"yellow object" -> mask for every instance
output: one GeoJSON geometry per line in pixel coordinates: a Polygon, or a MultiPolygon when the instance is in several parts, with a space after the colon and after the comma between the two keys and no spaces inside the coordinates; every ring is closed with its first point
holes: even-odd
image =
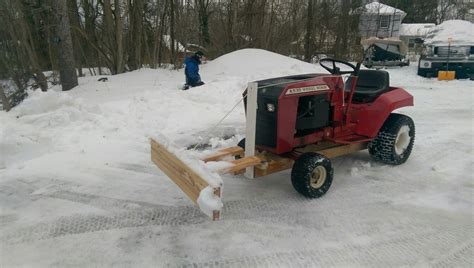
{"type": "Polygon", "coordinates": [[[439,71],[438,74],[438,80],[454,80],[455,78],[455,71],[439,71]]]}

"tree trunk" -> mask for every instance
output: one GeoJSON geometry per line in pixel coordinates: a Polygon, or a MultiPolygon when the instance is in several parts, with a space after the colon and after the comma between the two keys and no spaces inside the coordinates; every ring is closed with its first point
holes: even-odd
{"type": "Polygon", "coordinates": [[[63,91],[69,90],[78,85],[77,74],[76,74],[72,41],[70,29],[70,25],[67,6],[67,0],[57,0],[53,6],[56,13],[56,26],[55,28],[57,37],[58,53],[58,57],[60,76],[63,91]]]}
{"type": "Polygon", "coordinates": [[[112,15],[111,0],[103,0],[103,8],[104,30],[104,42],[111,60],[112,60],[112,64],[110,66],[112,75],[117,73],[116,62],[116,54],[117,52],[115,46],[114,24],[112,15]]]}
{"type": "Polygon", "coordinates": [[[130,23],[129,38],[129,56],[128,65],[131,70],[135,70],[139,68],[141,64],[142,37],[143,25],[143,20],[144,4],[143,0],[133,0],[133,6],[130,0],[129,1],[129,18],[130,23]]]}
{"type": "Polygon", "coordinates": [[[199,25],[200,35],[204,45],[208,46],[210,43],[209,22],[209,9],[208,11],[209,4],[209,0],[195,0],[195,4],[197,8],[199,21],[199,25]]]}
{"type": "Polygon", "coordinates": [[[306,25],[306,31],[304,48],[305,50],[304,56],[304,60],[311,63],[311,59],[313,52],[313,4],[314,0],[308,0],[307,16],[306,25]]]}
{"type": "Polygon", "coordinates": [[[165,2],[162,15],[161,18],[159,30],[159,34],[158,53],[158,66],[161,67],[161,65],[163,62],[163,39],[166,29],[166,17],[168,6],[169,0],[165,0],[165,2]]]}
{"type": "Polygon", "coordinates": [[[0,100],[2,101],[3,109],[4,110],[8,112],[12,107],[8,98],[6,95],[5,91],[2,85],[0,85],[0,100]]]}
{"type": "MultiPolygon", "coordinates": [[[[71,33],[73,41],[73,46],[75,58],[76,65],[78,72],[78,76],[80,77],[84,76],[82,69],[82,59],[81,49],[82,51],[81,44],[81,38],[78,34],[73,31],[71,31],[71,33]]],[[[80,16],[79,11],[77,5],[77,0],[70,0],[69,5],[69,9],[71,17],[71,23],[72,27],[80,28],[80,16]]],[[[49,47],[51,47],[50,44],[49,47]]]]}
{"type": "Polygon", "coordinates": [[[174,65],[176,69],[177,55],[175,47],[176,40],[175,39],[175,3],[176,5],[175,0],[170,0],[170,41],[171,59],[171,63],[174,64],[174,65]]]}
{"type": "Polygon", "coordinates": [[[122,73],[124,72],[124,68],[123,53],[124,52],[123,45],[123,23],[122,19],[121,14],[120,0],[115,0],[115,8],[114,12],[115,16],[115,38],[117,50],[116,53],[116,65],[117,73],[122,73]]]}

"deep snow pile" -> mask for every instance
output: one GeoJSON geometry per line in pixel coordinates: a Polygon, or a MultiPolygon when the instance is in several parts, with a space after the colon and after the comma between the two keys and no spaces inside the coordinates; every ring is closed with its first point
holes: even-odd
{"type": "Polygon", "coordinates": [[[427,34],[426,38],[424,42],[427,45],[448,45],[450,37],[454,45],[474,45],[474,25],[472,22],[461,20],[448,20],[432,28],[427,34]]]}
{"type": "MultiPolygon", "coordinates": [[[[254,181],[237,176],[225,176],[223,221],[211,222],[196,207],[150,160],[149,137],[162,135],[183,149],[198,142],[210,143],[213,148],[235,145],[243,136],[245,119],[242,103],[218,128],[213,127],[242,97],[242,92],[249,81],[277,76],[324,71],[319,67],[262,50],[248,49],[230,53],[202,66],[200,73],[207,85],[185,91],[178,90],[184,81],[183,71],[145,69],[108,78],[108,82],[98,82],[96,77],[81,78],[79,87],[69,92],[60,92],[58,87],[48,92],[31,92],[28,99],[8,113],[0,112],[0,266],[130,266],[151,267],[171,265],[208,266],[379,266],[466,266],[473,261],[472,197],[474,100],[471,81],[436,81],[416,76],[416,67],[389,69],[392,85],[405,87],[415,98],[416,106],[401,110],[414,119],[417,130],[414,151],[406,164],[394,167],[372,162],[365,152],[333,160],[335,179],[327,195],[317,200],[302,199],[292,188],[287,171],[254,181]]],[[[186,151],[192,157],[203,152],[186,151]]]]}

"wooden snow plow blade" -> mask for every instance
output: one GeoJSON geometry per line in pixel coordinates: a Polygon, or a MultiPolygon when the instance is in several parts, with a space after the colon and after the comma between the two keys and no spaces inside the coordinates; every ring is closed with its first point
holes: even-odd
{"type": "MultiPolygon", "coordinates": [[[[240,174],[244,172],[246,168],[253,167],[254,177],[260,177],[292,168],[295,159],[300,155],[307,152],[316,152],[329,158],[333,158],[366,149],[367,147],[367,142],[343,145],[330,142],[323,142],[316,145],[311,145],[294,150],[292,157],[283,157],[272,153],[264,152],[256,152],[256,156],[248,156],[244,157],[244,149],[238,146],[222,149],[211,155],[200,159],[205,162],[218,161],[225,161],[230,163],[231,165],[218,171],[221,174],[240,174]]],[[[220,201],[222,193],[221,187],[212,186],[200,175],[157,141],[150,139],[151,149],[151,159],[193,202],[199,205],[198,199],[202,191],[211,186],[213,195],[220,201]]],[[[212,220],[218,220],[220,217],[220,210],[212,210],[212,220]]]]}
{"type": "MultiPolygon", "coordinates": [[[[220,200],[222,192],[220,187],[212,186],[201,176],[177,157],[164,146],[153,139],[150,139],[151,149],[151,160],[177,185],[194,203],[198,204],[198,198],[203,190],[208,187],[212,187],[214,196],[220,200]]],[[[231,161],[232,165],[219,171],[220,174],[229,173],[237,174],[249,166],[255,166],[261,162],[258,157],[253,156],[251,157],[244,157],[237,160],[231,161]]],[[[226,156],[242,155],[244,150],[239,147],[232,147],[220,151],[216,154],[208,158],[205,162],[212,161],[216,161],[226,156]]],[[[212,219],[217,221],[220,217],[220,210],[214,210],[212,214],[212,219]]]]}

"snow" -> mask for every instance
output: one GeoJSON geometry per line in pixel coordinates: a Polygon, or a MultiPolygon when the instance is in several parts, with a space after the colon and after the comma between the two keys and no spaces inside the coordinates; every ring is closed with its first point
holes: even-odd
{"type": "Polygon", "coordinates": [[[375,14],[388,15],[401,14],[403,18],[406,14],[404,11],[378,2],[372,2],[370,3],[365,5],[365,12],[368,13],[375,14]]]}
{"type": "MultiPolygon", "coordinates": [[[[155,137],[167,144],[181,157],[210,173],[223,168],[224,163],[201,164],[197,159],[217,149],[235,145],[245,134],[245,118],[242,103],[215,129],[215,124],[239,101],[248,82],[278,76],[325,71],[320,67],[262,50],[246,49],[225,55],[202,66],[200,73],[207,85],[185,91],[177,90],[184,82],[183,71],[142,69],[134,72],[108,77],[108,82],[99,82],[96,77],[80,77],[80,86],[68,92],[61,92],[59,86],[46,93],[35,91],[22,103],[7,113],[0,111],[0,267],[134,266],[139,267],[174,266],[202,267],[207,266],[295,267],[334,266],[427,266],[468,267],[473,261],[473,152],[474,100],[472,80],[441,81],[417,77],[416,66],[388,69],[392,85],[405,87],[415,98],[415,106],[399,110],[414,119],[417,135],[413,152],[405,165],[391,166],[372,161],[366,151],[333,160],[334,178],[331,188],[323,198],[313,200],[302,197],[292,189],[289,170],[254,180],[228,175],[219,177],[224,183],[222,220],[214,223],[198,209],[177,186],[150,161],[149,137],[155,137]],[[184,150],[200,142],[211,145],[204,150],[184,150]]],[[[220,208],[219,201],[203,193],[204,211],[220,208]]]]}
{"type": "Polygon", "coordinates": [[[401,36],[405,36],[422,37],[426,36],[426,34],[436,25],[433,23],[402,23],[400,27],[399,34],[401,36]]]}
{"type": "MultiPolygon", "coordinates": [[[[213,217],[213,212],[215,211],[219,211],[223,208],[223,204],[221,200],[222,199],[218,197],[214,194],[214,190],[212,187],[208,186],[201,191],[197,200],[197,203],[202,212],[211,218],[213,217]]],[[[221,190],[222,192],[222,187],[221,190]]]]}
{"type": "Polygon", "coordinates": [[[474,43],[474,25],[472,22],[460,20],[448,20],[433,28],[430,31],[427,35],[424,43],[427,45],[443,45],[447,46],[450,38],[452,39],[452,45],[467,45],[472,46],[474,43]]]}

